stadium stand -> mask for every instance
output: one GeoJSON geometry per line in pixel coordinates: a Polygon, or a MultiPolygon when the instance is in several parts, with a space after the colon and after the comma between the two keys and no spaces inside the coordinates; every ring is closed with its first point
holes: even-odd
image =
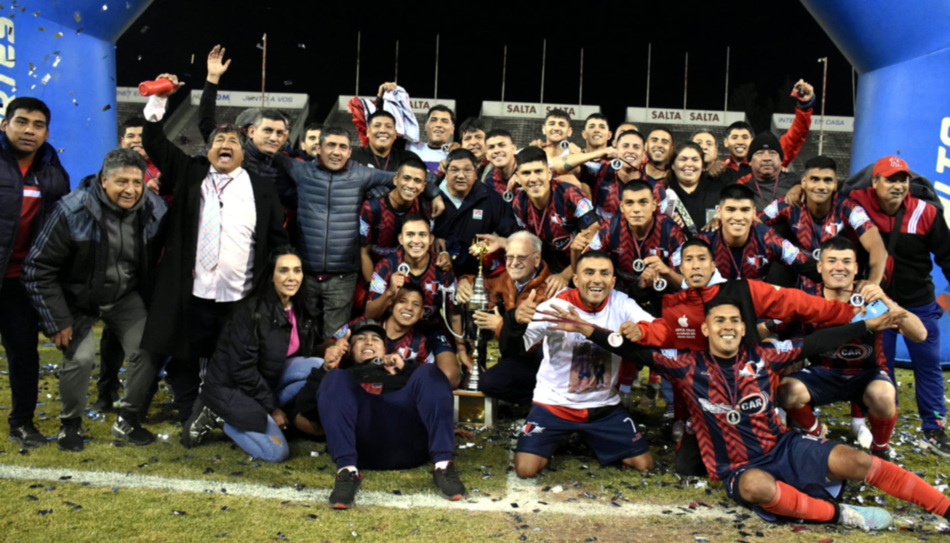
{"type": "MultiPolygon", "coordinates": [[[[348,95],[342,95],[338,98],[336,107],[332,108],[323,125],[335,124],[344,127],[354,145],[358,145],[360,140],[347,105],[352,96],[348,95]]],[[[436,105],[445,105],[455,112],[456,105],[455,100],[445,99],[411,98],[410,104],[420,126],[420,138],[423,142],[427,141],[426,134],[423,128],[429,109],[436,105]]],[[[463,120],[456,118],[456,131],[463,120]]],[[[371,96],[362,96],[361,98],[367,100],[376,100],[371,96]]],[[[457,139],[453,135],[453,142],[457,139]]]]}
{"type": "MultiPolygon", "coordinates": [[[[823,137],[822,154],[835,160],[838,166],[838,176],[843,179],[848,177],[850,171],[851,153],[854,118],[849,117],[825,116],[825,127],[823,137]]],[[[821,119],[819,115],[812,115],[812,125],[809,135],[798,156],[790,165],[790,171],[801,171],[805,163],[811,158],[818,155],[820,135],[821,119]]],[[[772,118],[771,131],[778,136],[784,135],[790,127],[794,114],[775,114],[772,118]]]]}

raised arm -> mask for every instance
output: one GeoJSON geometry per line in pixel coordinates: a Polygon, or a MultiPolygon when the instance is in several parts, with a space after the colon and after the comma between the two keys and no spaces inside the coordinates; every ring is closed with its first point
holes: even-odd
{"type": "Polygon", "coordinates": [[[232,60],[222,61],[226,50],[217,44],[209,54],[207,60],[207,68],[208,72],[198,108],[199,124],[199,130],[206,143],[217,124],[215,117],[216,107],[216,99],[220,78],[227,70],[232,60]]]}

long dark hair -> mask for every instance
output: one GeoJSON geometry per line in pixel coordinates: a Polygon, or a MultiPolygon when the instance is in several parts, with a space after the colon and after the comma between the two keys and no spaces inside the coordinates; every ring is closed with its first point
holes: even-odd
{"type": "MultiPolygon", "coordinates": [[[[279,297],[273,283],[273,278],[278,259],[283,256],[292,255],[300,259],[300,255],[292,245],[283,245],[276,248],[271,252],[263,273],[258,277],[254,287],[247,299],[255,302],[259,309],[262,304],[279,304],[279,297]]],[[[314,318],[313,311],[313,306],[308,288],[308,280],[305,273],[301,279],[300,285],[297,291],[291,298],[295,315],[299,322],[305,320],[314,318]]]]}
{"type": "Polygon", "coordinates": [[[705,174],[706,165],[704,152],[699,145],[691,141],[687,142],[682,142],[676,145],[670,155],[667,162],[667,171],[664,182],[666,188],[670,188],[675,185],[679,185],[678,179],[676,179],[673,167],[674,162],[683,151],[687,149],[691,149],[698,152],[702,166],[702,170],[700,182],[705,174]]]}

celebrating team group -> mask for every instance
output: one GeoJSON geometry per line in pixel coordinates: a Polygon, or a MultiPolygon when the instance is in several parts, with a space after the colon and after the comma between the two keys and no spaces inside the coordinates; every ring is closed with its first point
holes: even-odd
{"type": "Polygon", "coordinates": [[[538,140],[517,146],[512,134],[474,117],[459,124],[447,106],[433,106],[420,128],[403,87],[384,82],[375,100],[351,99],[349,107],[361,146],[350,140],[354,127],[308,125],[295,150],[287,117],[275,109],[248,109],[231,125],[216,121],[215,94],[231,61],[215,46],[197,114],[207,149],[191,157],[167,139],[162,123],[168,97],[184,85],[171,73],[172,90],[149,98],[142,115],[121,125],[118,146],[73,189],[49,139],[51,111],[35,97],[11,100],[0,128],[0,329],[13,394],[9,438],[27,449],[48,443],[33,422],[38,397],[39,331],[61,350],[59,450],[75,452],[85,448],[84,414],[117,410],[112,436],[144,447],[156,439],[144,425],[161,378],[173,394],[186,448],[201,446],[220,431],[253,457],[279,463],[290,455],[288,439],[304,435],[325,439],[337,471],[330,507],[352,508],[366,470],[401,469],[432,463],[433,483],[446,500],[467,495],[454,462],[453,390],[466,384],[477,363],[481,393],[529,409],[518,438],[513,467],[520,478],[539,474],[570,435],[579,435],[602,463],[650,471],[654,459],[636,421],[663,394],[677,472],[723,482],[729,497],[768,518],[787,517],[879,530],[894,522],[886,509],[838,504],[843,480],[861,481],[946,518],[950,500],[916,475],[890,462],[890,440],[897,418],[894,358],[899,333],[913,361],[922,450],[950,458],[939,342],[932,262],[950,271],[950,233],[931,186],[896,155],[882,158],[845,182],[831,157],[811,157],[795,175],[787,172],[808,135],[815,92],[804,80],[795,85],[796,121],[781,138],[740,121],[729,126],[722,140],[703,130],[680,142],[660,126],[646,132],[595,113],[584,120],[584,149],[572,143],[571,116],[558,108],[547,113],[538,140]],[[855,448],[828,440],[815,406],[849,401],[855,448]],[[497,338],[501,356],[490,368],[473,353],[473,335],[497,338]],[[93,327],[102,322],[97,400],[86,405],[98,349],[93,327]],[[489,300],[484,312],[466,309],[483,282],[489,300]],[[127,367],[121,398],[118,373],[127,367]],[[644,380],[639,406],[632,398],[644,380]]]}

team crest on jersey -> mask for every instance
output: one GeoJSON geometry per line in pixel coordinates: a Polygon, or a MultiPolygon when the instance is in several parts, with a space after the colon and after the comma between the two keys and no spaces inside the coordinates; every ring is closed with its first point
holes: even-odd
{"type": "Polygon", "coordinates": [[[740,376],[745,377],[758,378],[760,370],[764,369],[764,362],[760,360],[761,361],[755,362],[748,362],[740,369],[739,374],[740,376]]]}
{"type": "Polygon", "coordinates": [[[791,265],[799,255],[799,251],[797,247],[787,240],[783,240],[782,245],[783,252],[782,259],[786,264],[791,265]]]}
{"type": "Polygon", "coordinates": [[[424,283],[423,287],[425,291],[434,294],[437,292],[437,285],[433,282],[429,281],[424,283]]]}
{"type": "Polygon", "coordinates": [[[746,261],[752,266],[756,268],[760,268],[764,266],[767,260],[763,255],[754,255],[746,258],[746,261]]]}
{"type": "Polygon", "coordinates": [[[418,352],[413,350],[409,347],[402,347],[397,350],[398,354],[406,361],[415,360],[418,356],[418,352]]]}
{"type": "Polygon", "coordinates": [[[541,434],[544,430],[544,428],[539,426],[535,423],[529,421],[523,426],[522,431],[524,435],[534,435],[541,434]]]}
{"type": "Polygon", "coordinates": [[[552,215],[551,220],[550,218],[552,224],[556,225],[563,226],[563,219],[555,213],[555,214],[552,215]]]}
{"type": "Polygon", "coordinates": [[[843,228],[843,224],[839,222],[832,222],[824,226],[824,230],[829,234],[833,236],[837,235],[843,228]]]}

